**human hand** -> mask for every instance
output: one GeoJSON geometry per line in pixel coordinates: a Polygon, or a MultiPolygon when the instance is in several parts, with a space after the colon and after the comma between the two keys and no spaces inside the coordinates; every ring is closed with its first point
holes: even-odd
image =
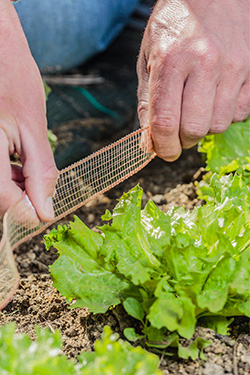
{"type": "Polygon", "coordinates": [[[24,189],[34,207],[39,218],[44,221],[49,221],[53,219],[52,198],[57,177],[57,171],[51,149],[48,141],[47,132],[46,110],[44,88],[39,71],[33,59],[16,13],[13,6],[9,0],[1,0],[0,9],[0,75],[1,79],[0,92],[0,161],[1,165],[0,182],[0,215],[4,214],[9,207],[23,196],[24,189]],[[15,152],[21,157],[22,167],[11,165],[9,155],[15,152]]]}
{"type": "Polygon", "coordinates": [[[183,148],[189,148],[195,145],[207,134],[222,133],[228,128],[232,121],[242,121],[249,115],[250,107],[250,0],[167,0],[158,0],[146,28],[142,42],[137,67],[139,84],[138,89],[138,114],[142,128],[150,124],[153,143],[152,147],[159,156],[167,161],[172,161],[178,158],[183,148]]]}

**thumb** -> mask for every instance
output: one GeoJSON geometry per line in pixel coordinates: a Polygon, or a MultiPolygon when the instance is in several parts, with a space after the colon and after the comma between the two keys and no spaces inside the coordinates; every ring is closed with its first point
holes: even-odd
{"type": "Polygon", "coordinates": [[[54,192],[58,174],[53,155],[48,139],[46,129],[42,129],[42,131],[38,130],[36,134],[27,131],[22,139],[22,155],[23,173],[25,181],[25,190],[39,217],[43,221],[48,222],[54,219],[54,213],[52,199],[54,192]]]}
{"type": "MultiPolygon", "coordinates": [[[[138,89],[137,93],[138,99],[138,116],[141,128],[145,128],[150,127],[149,118],[149,99],[148,84],[149,76],[147,71],[145,62],[140,58],[139,58],[137,66],[138,80],[138,89]]],[[[143,149],[147,152],[154,152],[154,147],[150,129],[146,133],[142,132],[142,145],[143,149]]]]}

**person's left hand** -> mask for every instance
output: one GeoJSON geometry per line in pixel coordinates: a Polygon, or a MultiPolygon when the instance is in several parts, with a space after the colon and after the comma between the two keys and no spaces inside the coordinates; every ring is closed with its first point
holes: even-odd
{"type": "Polygon", "coordinates": [[[158,0],[146,28],[142,42],[137,67],[139,83],[138,90],[138,112],[141,128],[150,125],[153,143],[152,147],[159,156],[167,161],[172,161],[178,158],[183,148],[189,148],[195,145],[207,134],[224,132],[232,122],[244,120],[250,112],[250,4],[249,0],[167,0],[158,0]]]}

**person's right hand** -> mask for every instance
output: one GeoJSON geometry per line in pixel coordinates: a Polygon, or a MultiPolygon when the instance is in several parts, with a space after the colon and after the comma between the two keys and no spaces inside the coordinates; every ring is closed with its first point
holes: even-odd
{"type": "Polygon", "coordinates": [[[23,196],[24,189],[35,209],[38,216],[42,221],[49,221],[53,219],[52,198],[57,178],[57,171],[47,135],[46,104],[43,84],[40,73],[36,64],[32,57],[18,17],[10,0],[1,0],[0,9],[0,133],[0,213],[1,217],[9,207],[23,196]],[[15,152],[21,157],[22,167],[11,164],[9,155],[15,152]]]}

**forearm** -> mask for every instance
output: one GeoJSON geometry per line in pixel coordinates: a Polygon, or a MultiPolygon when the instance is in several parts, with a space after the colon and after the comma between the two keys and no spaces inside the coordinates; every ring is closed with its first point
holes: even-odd
{"type": "Polygon", "coordinates": [[[1,61],[0,72],[2,66],[7,64],[8,60],[10,63],[10,59],[5,59],[6,55],[12,55],[12,61],[14,65],[15,56],[21,54],[23,49],[29,50],[28,44],[16,11],[10,0],[0,0],[0,47],[1,61]],[[22,49],[19,51],[16,49],[18,48],[22,49]]]}
{"type": "Polygon", "coordinates": [[[8,16],[9,12],[13,11],[13,5],[10,3],[13,1],[7,0],[1,0],[0,5],[0,19],[3,19],[7,14],[8,16]]]}
{"type": "Polygon", "coordinates": [[[17,27],[21,30],[17,30],[19,31],[22,30],[19,19],[14,7],[11,2],[10,0],[1,0],[0,3],[0,35],[2,39],[2,33],[6,30],[10,30],[17,27]]]}

